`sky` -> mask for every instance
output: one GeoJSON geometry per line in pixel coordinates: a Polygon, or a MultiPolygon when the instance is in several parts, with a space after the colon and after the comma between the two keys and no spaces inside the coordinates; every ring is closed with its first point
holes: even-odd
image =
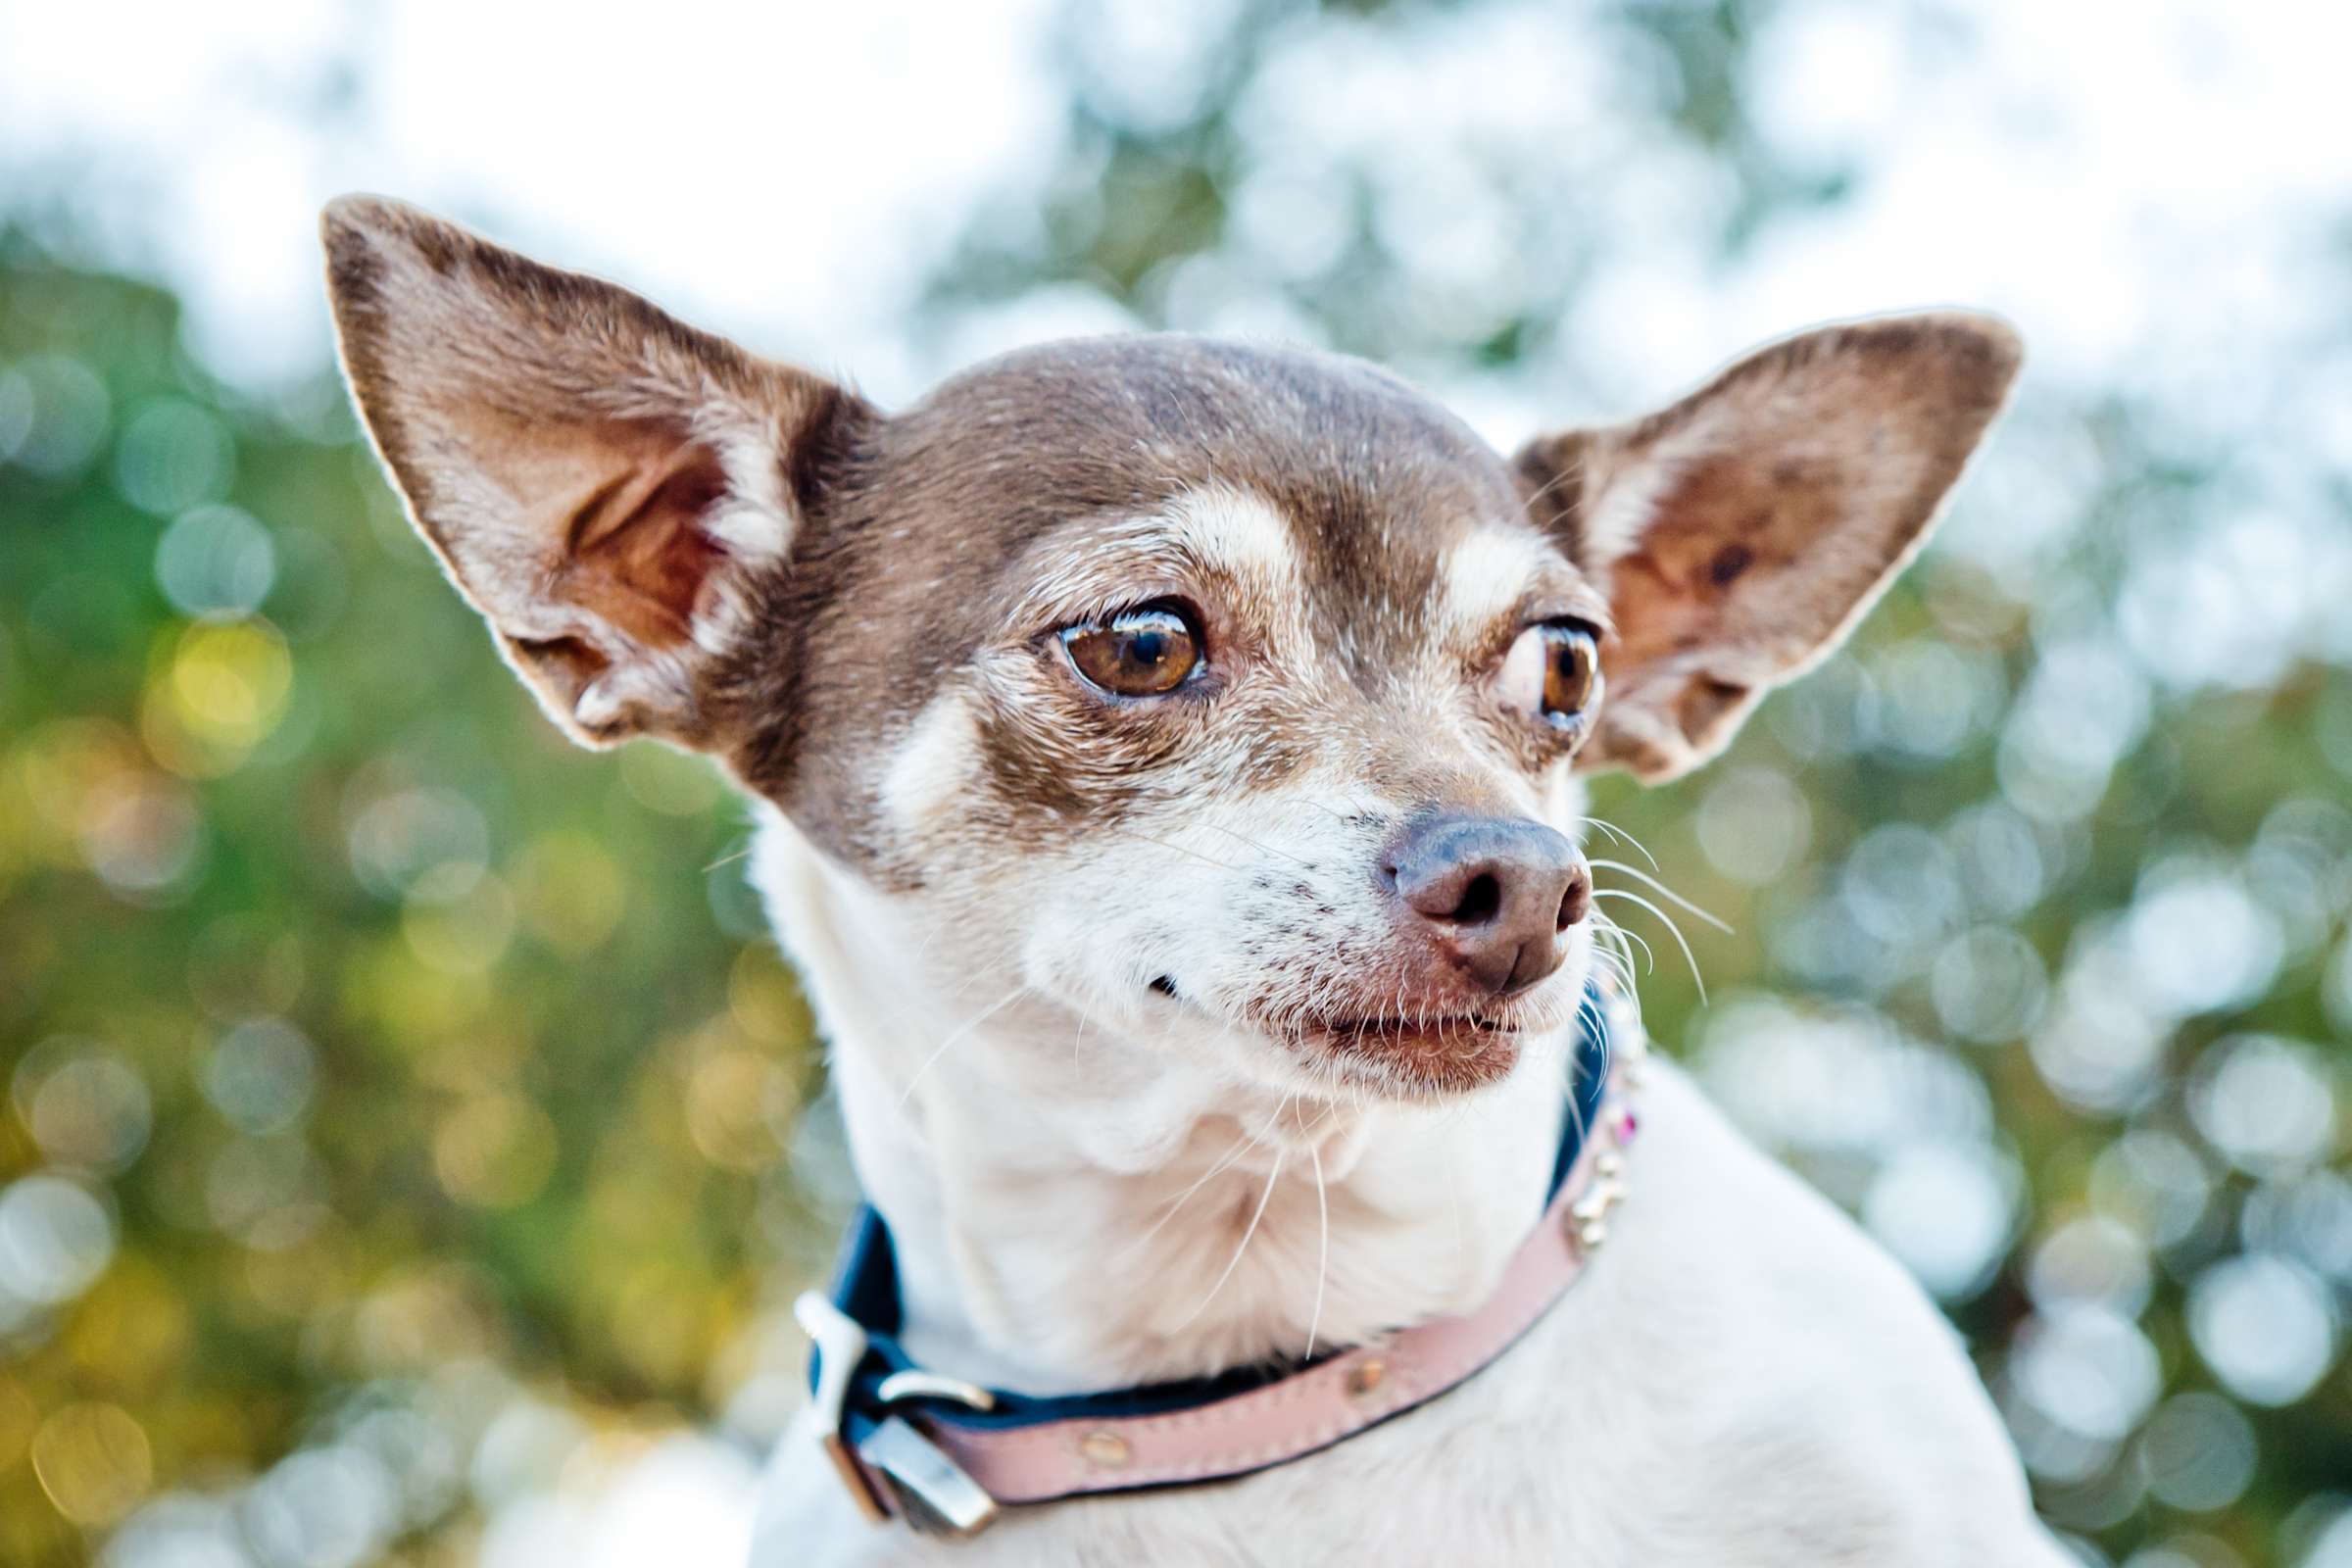
{"type": "Polygon", "coordinates": [[[0,24],[0,177],[38,183],[62,173],[117,251],[143,260],[190,296],[197,351],[231,380],[259,383],[314,369],[327,349],[317,242],[317,211],[341,190],[372,190],[424,203],[572,267],[624,278],[683,313],[821,360],[840,325],[854,342],[902,304],[980,196],[1008,170],[1043,163],[1059,127],[1058,100],[1045,73],[1036,0],[926,6],[919,0],[874,0],[855,6],[744,6],[674,0],[658,8],[425,3],[377,9],[322,0],[258,0],[223,10],[128,4],[38,5],[7,0],[0,24]]]}
{"type": "MultiPolygon", "coordinates": [[[[629,8],[253,1],[230,10],[0,2],[0,177],[31,194],[67,185],[111,258],[134,260],[188,293],[195,351],[231,381],[262,385],[314,368],[327,348],[314,228],[318,205],[346,188],[393,193],[465,219],[547,259],[624,279],[688,318],[904,400],[941,368],[910,354],[900,331],[918,284],[985,195],[1039,186],[1063,128],[1045,0],[743,6],[697,0],[629,8]]],[[[1949,13],[1849,0],[1812,0],[1781,9],[1759,38],[1749,90],[1769,141],[1817,160],[1864,151],[1867,174],[1848,203],[1774,225],[1734,269],[1670,239],[1591,284],[1577,308],[1579,349],[1620,372],[1627,396],[1665,395],[1737,346],[1815,320],[1903,305],[1959,301],[2004,312],[2024,325],[2040,374],[2110,382],[2129,375],[2205,403],[2232,364],[2278,339],[2314,332],[2335,302],[2321,270],[2352,173],[2352,138],[2340,134],[2340,63],[2352,17],[2333,8],[2212,0],[1988,0],[1949,13]]],[[[1278,133],[1330,134],[1336,120],[1387,123],[1409,149],[1418,127],[1605,89],[1606,57],[1549,76],[1510,49],[1534,27],[1573,29],[1573,9],[1503,6],[1399,60],[1345,24],[1304,35],[1261,119],[1278,133]]],[[[1147,0],[1113,0],[1088,36],[1121,68],[1139,113],[1178,106],[1200,39],[1147,0]]]]}

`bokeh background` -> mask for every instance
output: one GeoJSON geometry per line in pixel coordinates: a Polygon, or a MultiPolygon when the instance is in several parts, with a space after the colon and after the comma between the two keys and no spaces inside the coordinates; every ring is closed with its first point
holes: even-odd
{"type": "Polygon", "coordinates": [[[1735,935],[1684,921],[1712,1004],[1656,924],[1648,1016],[1749,1128],[1856,1212],[1947,1307],[2015,1431],[2048,1517],[2093,1561],[2161,1568],[2352,1564],[2352,1380],[2341,1355],[2352,1257],[2343,1105],[2352,989],[2352,147],[2340,117],[2344,20],[2308,5],[1709,0],[919,4],[515,8],[281,1],[213,8],[0,4],[0,1563],[202,1568],[727,1562],[741,1549],[759,1458],[800,1398],[789,1297],[821,1264],[849,1189],[808,1016],[742,884],[743,813],[703,766],[649,746],[592,759],[554,737],[406,530],[332,378],[312,230],[320,199],[354,185],[409,195],[894,402],[981,353],[1067,331],[1167,325],[1322,342],[1390,362],[1508,444],[1541,424],[1637,413],[1752,341],[1839,314],[1952,301],[2008,312],[2035,349],[2029,381],[1932,553],[1833,664],[1770,704],[1728,759],[1668,791],[1603,787],[1598,805],[1735,935]]]}

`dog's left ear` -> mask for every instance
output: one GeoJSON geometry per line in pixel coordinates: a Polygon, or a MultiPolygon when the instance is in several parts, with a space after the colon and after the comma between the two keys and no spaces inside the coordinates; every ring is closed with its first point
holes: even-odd
{"type": "Polygon", "coordinates": [[[1532,514],[1608,595],[1614,630],[1602,647],[1605,693],[1594,732],[1579,760],[1581,768],[1622,767],[1650,783],[1677,777],[1717,754],[1767,690],[1794,678],[1836,646],[1928,537],[1943,499],[2003,404],[2023,357],[2017,334],[1990,316],[1942,313],[1872,319],[1820,329],[1770,346],[1736,364],[1695,394],[1637,423],[1539,437],[1515,461],[1532,514]]]}

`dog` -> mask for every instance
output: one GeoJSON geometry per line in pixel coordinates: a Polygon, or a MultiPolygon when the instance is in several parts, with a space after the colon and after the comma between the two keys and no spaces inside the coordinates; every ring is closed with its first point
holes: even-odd
{"type": "Polygon", "coordinates": [[[350,196],[324,214],[329,291],[350,389],[419,531],[557,725],[591,747],[647,736],[716,759],[760,816],[755,877],[819,1013],[867,1215],[842,1288],[802,1303],[819,1349],[811,1403],[777,1454],[753,1553],[760,1568],[891,1563],[2055,1564],[2071,1560],[2035,1520],[2020,1464],[1953,1332],[1906,1275],[1826,1200],[1744,1143],[1669,1062],[1647,1060],[1582,844],[1585,775],[1612,767],[1663,782],[1717,754],[1763,696],[1826,656],[1921,546],[2021,365],[2009,327],[1965,312],[1858,319],[1775,342],[1641,421],[1539,436],[1508,461],[1399,378],[1343,356],[1163,334],[1057,342],[989,361],[891,415],[846,385],[754,356],[605,282],[541,266],[406,205],[350,196]]]}

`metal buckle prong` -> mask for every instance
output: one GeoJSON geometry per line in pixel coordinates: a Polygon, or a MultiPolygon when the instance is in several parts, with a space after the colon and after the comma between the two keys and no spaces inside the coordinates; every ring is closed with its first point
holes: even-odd
{"type": "Polygon", "coordinates": [[[917,1398],[934,1398],[951,1400],[979,1411],[992,1411],[996,1406],[996,1398],[991,1391],[963,1380],[917,1368],[907,1368],[890,1373],[877,1385],[876,1397],[884,1406],[917,1398]]]}
{"type": "Polygon", "coordinates": [[[972,1536],[994,1521],[1000,1509],[996,1499],[951,1457],[900,1415],[885,1418],[858,1446],[858,1456],[876,1471],[893,1493],[908,1525],[921,1533],[956,1537],[972,1536]]]}
{"type": "Polygon", "coordinates": [[[869,1344],[864,1328],[817,1291],[804,1292],[794,1302],[795,1317],[815,1346],[819,1356],[817,1384],[812,1396],[811,1414],[821,1444],[861,1514],[870,1522],[879,1523],[888,1518],[888,1510],[843,1432],[843,1421],[849,1390],[869,1344]]]}

